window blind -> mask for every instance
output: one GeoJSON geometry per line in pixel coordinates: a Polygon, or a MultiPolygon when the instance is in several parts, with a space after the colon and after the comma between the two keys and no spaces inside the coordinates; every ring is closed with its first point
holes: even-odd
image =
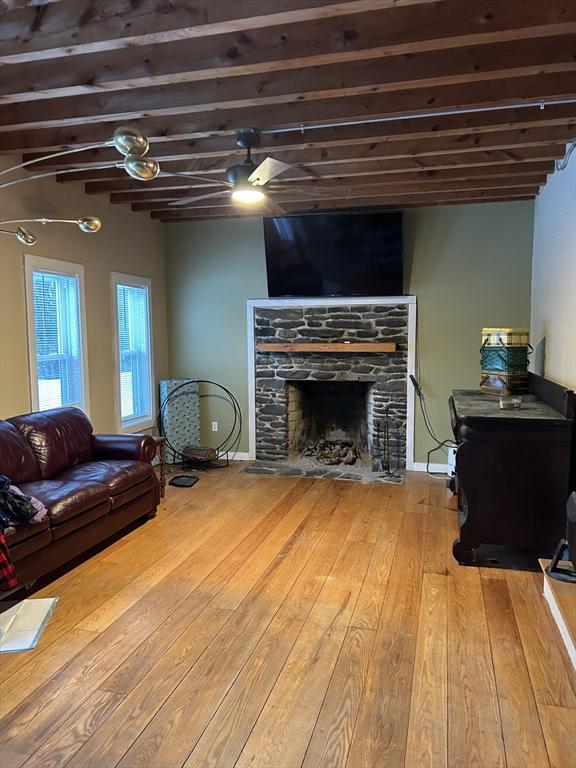
{"type": "Polygon", "coordinates": [[[116,287],[118,338],[120,409],[122,426],[152,419],[152,394],[149,305],[149,294],[147,286],[136,286],[117,283],[116,287]]]}
{"type": "Polygon", "coordinates": [[[84,407],[84,393],[79,281],[77,275],[59,274],[34,270],[32,276],[37,388],[39,410],[68,406],[84,407]]]}

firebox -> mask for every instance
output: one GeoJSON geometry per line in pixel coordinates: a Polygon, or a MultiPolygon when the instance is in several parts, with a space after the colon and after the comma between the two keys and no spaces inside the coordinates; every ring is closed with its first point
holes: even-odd
{"type": "Polygon", "coordinates": [[[366,382],[332,381],[299,381],[287,383],[288,453],[290,457],[307,456],[318,459],[322,463],[328,465],[346,464],[351,465],[361,461],[367,462],[369,457],[367,413],[368,415],[370,384],[366,382]]]}

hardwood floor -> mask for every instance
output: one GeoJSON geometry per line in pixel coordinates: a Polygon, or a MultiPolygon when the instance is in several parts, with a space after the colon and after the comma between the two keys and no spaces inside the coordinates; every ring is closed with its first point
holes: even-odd
{"type": "Polygon", "coordinates": [[[541,593],[542,574],[459,567],[450,554],[457,518],[443,483],[413,472],[404,485],[361,485],[342,482],[247,475],[237,466],[207,475],[192,489],[170,488],[157,517],[36,593],[61,599],[35,652],[0,656],[0,764],[12,768],[169,768],[173,766],[349,768],[492,768],[569,768],[575,764],[576,677],[541,593]]]}

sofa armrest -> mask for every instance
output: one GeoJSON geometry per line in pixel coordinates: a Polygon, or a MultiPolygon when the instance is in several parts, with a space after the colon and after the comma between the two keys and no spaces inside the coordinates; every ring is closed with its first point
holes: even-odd
{"type": "Polygon", "coordinates": [[[147,434],[101,434],[92,436],[92,460],[121,459],[137,460],[151,463],[156,454],[156,443],[153,437],[147,434]]]}

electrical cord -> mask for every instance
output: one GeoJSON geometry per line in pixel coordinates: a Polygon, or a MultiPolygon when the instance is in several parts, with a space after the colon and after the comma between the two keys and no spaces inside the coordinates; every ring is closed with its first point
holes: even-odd
{"type": "MultiPolygon", "coordinates": [[[[156,419],[160,433],[166,440],[166,444],[173,454],[182,459],[187,459],[186,455],[174,447],[166,433],[165,424],[165,413],[168,405],[183,389],[192,385],[204,384],[216,387],[226,395],[232,407],[234,418],[232,428],[224,440],[215,449],[219,455],[232,453],[232,458],[237,454],[242,432],[242,411],[234,394],[224,386],[211,380],[197,379],[190,379],[183,382],[166,395],[160,406],[156,419]]],[[[199,395],[200,398],[217,396],[212,394],[199,395]]]]}
{"type": "MultiPolygon", "coordinates": [[[[410,377],[420,404],[423,420],[427,431],[429,435],[436,444],[427,454],[426,471],[429,476],[434,477],[439,477],[444,476],[444,473],[432,473],[429,468],[431,455],[438,450],[443,450],[448,456],[448,448],[457,448],[457,444],[452,439],[440,440],[435,433],[427,410],[425,396],[421,386],[416,378],[411,375],[410,377]]],[[[419,378],[420,372],[419,328],[419,312],[416,321],[416,342],[415,346],[416,358],[416,374],[419,378]]]]}

